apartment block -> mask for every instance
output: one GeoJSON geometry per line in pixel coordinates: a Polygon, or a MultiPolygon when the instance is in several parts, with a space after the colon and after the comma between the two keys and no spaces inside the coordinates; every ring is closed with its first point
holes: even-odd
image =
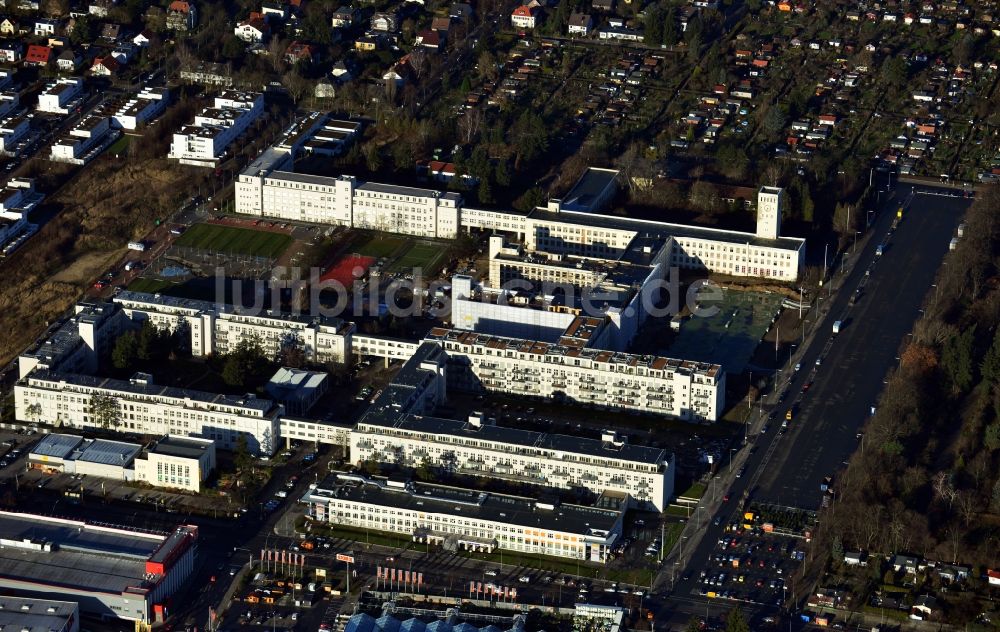
{"type": "Polygon", "coordinates": [[[21,140],[25,137],[30,129],[31,120],[25,114],[21,114],[4,118],[0,123],[0,150],[6,154],[10,154],[21,140]]]}
{"type": "Polygon", "coordinates": [[[35,369],[15,384],[15,408],[18,419],[40,421],[67,429],[92,429],[108,427],[123,432],[135,434],[197,436],[214,440],[220,448],[234,450],[241,436],[246,439],[250,453],[268,455],[276,451],[279,434],[279,420],[284,411],[282,407],[270,400],[257,398],[252,395],[240,397],[156,385],[148,374],[138,374],[128,381],[73,373],[35,369]],[[95,407],[95,399],[99,403],[110,401],[115,405],[111,417],[102,416],[95,407]]]}
{"type": "Polygon", "coordinates": [[[113,116],[113,123],[116,128],[130,130],[135,130],[140,126],[153,120],[165,112],[169,97],[169,90],[165,88],[145,88],[135,96],[129,99],[113,116]]]}
{"type": "Polygon", "coordinates": [[[336,318],[316,317],[261,310],[257,313],[245,313],[237,307],[208,301],[196,300],[128,291],[124,291],[115,296],[114,301],[132,321],[150,320],[153,324],[173,331],[187,329],[190,333],[190,344],[193,356],[204,356],[231,351],[244,337],[257,336],[266,354],[276,357],[283,344],[296,340],[308,359],[315,362],[347,362],[352,354],[351,343],[355,328],[354,323],[336,318]]]}
{"type": "Polygon", "coordinates": [[[112,129],[110,117],[102,115],[91,115],[79,122],[69,133],[62,136],[52,144],[50,152],[50,160],[60,162],[82,165],[94,158],[120,135],[118,131],[112,129]]]}
{"type": "Polygon", "coordinates": [[[83,79],[76,77],[66,77],[50,82],[38,96],[37,111],[58,114],[68,114],[72,106],[83,98],[83,79]]]}
{"type": "Polygon", "coordinates": [[[558,401],[567,401],[612,410],[660,415],[696,422],[715,422],[724,410],[725,374],[720,365],[647,355],[636,355],[587,347],[584,341],[565,337],[554,343],[489,335],[454,329],[434,328],[424,340],[438,342],[448,353],[448,384],[460,390],[476,392],[492,391],[558,401]]]}
{"type": "Polygon", "coordinates": [[[416,541],[442,545],[448,550],[466,550],[491,552],[497,549],[603,563],[622,534],[623,508],[609,509],[576,505],[431,484],[397,481],[368,480],[359,476],[341,475],[327,478],[308,492],[302,499],[312,519],[353,527],[404,534],[416,541]]]}
{"type": "Polygon", "coordinates": [[[223,156],[229,145],[245,131],[264,112],[263,93],[227,91],[215,97],[213,106],[206,108],[196,115],[194,121],[174,134],[168,158],[175,159],[182,163],[197,166],[214,166],[223,156]]]}
{"type": "Polygon", "coordinates": [[[35,370],[57,370],[68,373],[92,373],[96,371],[99,357],[110,352],[116,338],[127,329],[128,323],[121,312],[113,305],[105,303],[91,303],[81,302],[75,306],[74,313],[49,331],[46,337],[20,354],[18,361],[18,376],[22,379],[35,370]]]}

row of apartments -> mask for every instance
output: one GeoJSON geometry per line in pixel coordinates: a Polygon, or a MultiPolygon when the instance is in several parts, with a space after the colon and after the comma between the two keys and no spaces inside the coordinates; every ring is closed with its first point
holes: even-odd
{"type": "Polygon", "coordinates": [[[264,111],[264,99],[262,93],[227,91],[215,97],[212,106],[206,108],[194,118],[193,123],[174,133],[168,157],[182,163],[197,166],[214,166],[223,156],[229,145],[245,131],[264,111]]]}

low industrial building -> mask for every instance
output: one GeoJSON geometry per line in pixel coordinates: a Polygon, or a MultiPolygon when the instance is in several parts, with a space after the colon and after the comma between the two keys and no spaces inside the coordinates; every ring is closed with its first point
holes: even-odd
{"type": "Polygon", "coordinates": [[[358,475],[330,476],[305,494],[301,501],[308,506],[308,515],[315,520],[351,527],[405,534],[415,541],[441,545],[447,550],[466,550],[491,552],[497,549],[604,563],[622,534],[625,503],[620,503],[617,509],[562,504],[554,500],[539,500],[475,490],[391,479],[387,481],[367,479],[358,475]]]}
{"type": "Polygon", "coordinates": [[[0,630],[9,630],[13,632],[80,632],[80,620],[79,605],[75,602],[28,598],[5,595],[0,597],[0,630]]]}
{"type": "Polygon", "coordinates": [[[198,537],[198,527],[187,525],[179,526],[169,533],[151,533],[130,528],[90,524],[86,522],[18,512],[0,511],[0,590],[29,598],[66,600],[78,603],[81,612],[96,616],[147,622],[163,621],[171,597],[187,583],[194,569],[198,537]]]}
{"type": "Polygon", "coordinates": [[[110,479],[130,481],[135,479],[133,464],[135,457],[142,451],[142,446],[137,444],[101,439],[86,439],[82,436],[52,433],[44,436],[30,451],[27,465],[28,469],[37,469],[49,474],[62,473],[78,474],[110,479]]]}
{"type": "Polygon", "coordinates": [[[194,437],[167,436],[157,441],[135,459],[135,480],[147,483],[155,487],[181,489],[194,492],[198,492],[216,466],[215,441],[194,437]]]}

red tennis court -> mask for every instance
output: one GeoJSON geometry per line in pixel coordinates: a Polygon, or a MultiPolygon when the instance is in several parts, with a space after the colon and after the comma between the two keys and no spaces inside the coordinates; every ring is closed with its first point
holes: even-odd
{"type": "Polygon", "coordinates": [[[335,280],[340,283],[346,288],[351,288],[355,279],[363,277],[367,272],[369,268],[376,260],[374,257],[365,256],[357,254],[350,254],[342,257],[323,274],[321,278],[322,281],[335,280]]]}

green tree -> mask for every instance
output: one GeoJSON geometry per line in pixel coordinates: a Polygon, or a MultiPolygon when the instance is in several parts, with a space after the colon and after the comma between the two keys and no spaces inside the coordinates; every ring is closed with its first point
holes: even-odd
{"type": "Polygon", "coordinates": [[[728,613],[726,620],[726,632],[750,632],[749,624],[739,605],[728,613]]]}
{"type": "Polygon", "coordinates": [[[114,397],[106,394],[97,393],[91,396],[91,413],[95,422],[101,427],[105,429],[116,428],[121,425],[121,411],[118,400],[114,397]]]}
{"type": "Polygon", "coordinates": [[[659,5],[655,5],[648,10],[644,22],[644,41],[652,43],[662,41],[664,37],[664,28],[665,22],[663,9],[659,5]]]}
{"type": "Polygon", "coordinates": [[[515,151],[515,170],[520,170],[523,161],[530,162],[545,152],[549,145],[549,131],[540,115],[531,110],[525,110],[518,119],[511,127],[509,135],[509,140],[515,151]]]}
{"type": "Polygon", "coordinates": [[[672,46],[676,44],[678,40],[678,23],[675,6],[671,5],[664,14],[663,19],[663,32],[660,40],[663,45],[672,46]]]}
{"type": "Polygon", "coordinates": [[[234,452],[234,465],[238,478],[242,480],[253,473],[254,460],[249,451],[247,439],[245,434],[242,433],[238,436],[234,452]]]}
{"type": "Polygon", "coordinates": [[[544,191],[539,187],[533,187],[527,191],[514,202],[515,208],[524,212],[528,212],[536,207],[544,205],[546,201],[546,197],[544,191]]]}
{"type": "Polygon", "coordinates": [[[1000,478],[998,478],[993,487],[992,492],[990,503],[990,510],[994,513],[1000,513],[1000,478]]]}
{"type": "Polygon", "coordinates": [[[995,421],[986,427],[984,434],[983,444],[986,449],[993,451],[1000,449],[1000,422],[995,421]]]}
{"type": "Polygon", "coordinates": [[[964,393],[971,387],[974,377],[974,348],[975,326],[971,326],[961,333],[950,337],[945,343],[942,352],[941,360],[942,366],[952,386],[954,393],[964,393]]]}
{"type": "Polygon", "coordinates": [[[693,615],[689,620],[685,629],[685,632],[700,632],[702,628],[702,621],[693,615]]]}
{"type": "Polygon", "coordinates": [[[784,129],[787,118],[779,105],[772,105],[767,111],[764,116],[763,123],[764,130],[769,134],[774,135],[780,133],[784,129]]]}
{"type": "Polygon", "coordinates": [[[222,55],[227,59],[234,61],[244,59],[246,56],[246,43],[245,43],[233,34],[229,34],[224,40],[222,48],[222,55]]]}
{"type": "Polygon", "coordinates": [[[1000,329],[998,329],[994,336],[991,346],[984,356],[981,366],[981,374],[983,379],[993,384],[997,384],[1000,379],[1000,329]]]}
{"type": "Polygon", "coordinates": [[[484,177],[480,179],[477,195],[479,203],[484,204],[492,204],[495,202],[489,177],[484,177]]]}
{"type": "Polygon", "coordinates": [[[169,346],[169,332],[161,330],[149,320],[144,320],[137,337],[136,352],[137,358],[141,360],[157,360],[165,358],[168,354],[169,346]]]}
{"type": "Polygon", "coordinates": [[[247,385],[251,379],[258,377],[267,366],[267,362],[262,347],[260,338],[256,336],[240,339],[233,351],[226,356],[222,374],[223,379],[228,385],[243,387],[247,385]]]}
{"type": "Polygon", "coordinates": [[[424,456],[415,471],[415,475],[419,481],[430,481],[433,477],[433,472],[429,458],[424,456]]]}
{"type": "Polygon", "coordinates": [[[127,331],[117,338],[112,353],[112,363],[114,367],[120,370],[125,370],[131,368],[137,358],[138,343],[136,335],[133,331],[127,331]]]}
{"type": "Polygon", "coordinates": [[[42,407],[40,403],[36,402],[26,407],[25,411],[30,421],[37,423],[40,419],[42,414],[42,407]]]}
{"type": "Polygon", "coordinates": [[[495,174],[495,180],[497,184],[503,187],[509,186],[511,181],[511,177],[508,164],[506,160],[499,160],[496,165],[495,174]]]}
{"type": "Polygon", "coordinates": [[[70,41],[75,44],[90,42],[95,38],[96,34],[94,25],[89,15],[84,15],[77,18],[70,36],[70,41]]]}

